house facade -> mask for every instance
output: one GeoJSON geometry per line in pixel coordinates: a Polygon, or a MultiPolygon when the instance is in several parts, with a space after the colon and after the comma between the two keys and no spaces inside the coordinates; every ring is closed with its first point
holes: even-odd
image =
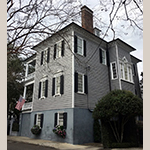
{"type": "Polygon", "coordinates": [[[129,90],[140,97],[139,79],[138,78],[137,63],[141,61],[129,53],[135,50],[135,49],[126,43],[119,39],[108,42],[100,38],[99,35],[100,30],[93,28],[93,12],[85,6],[81,7],[82,17],[82,27],[74,23],[70,24],[32,48],[36,51],[36,54],[25,60],[26,66],[26,72],[24,82],[24,93],[23,97],[27,100],[23,106],[20,118],[20,135],[32,138],[37,138],[70,143],[75,144],[80,144],[93,142],[93,123],[92,112],[96,104],[101,98],[112,90],[117,89],[129,90]],[[63,125],[66,130],[66,138],[64,139],[54,134],[52,130],[57,125],[63,125]],[[38,124],[42,129],[40,135],[36,136],[31,133],[31,129],[34,124],[38,124]]]}

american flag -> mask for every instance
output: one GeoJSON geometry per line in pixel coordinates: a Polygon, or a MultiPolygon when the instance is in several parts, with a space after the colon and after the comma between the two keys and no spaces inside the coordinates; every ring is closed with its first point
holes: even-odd
{"type": "Polygon", "coordinates": [[[21,95],[20,97],[15,108],[19,110],[21,110],[22,107],[25,102],[25,98],[24,100],[21,95]]]}

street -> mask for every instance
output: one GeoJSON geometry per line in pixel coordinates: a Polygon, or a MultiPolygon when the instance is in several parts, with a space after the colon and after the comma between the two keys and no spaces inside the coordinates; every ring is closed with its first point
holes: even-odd
{"type": "Polygon", "coordinates": [[[58,150],[58,149],[50,147],[48,147],[37,145],[25,143],[12,141],[7,141],[7,150],[21,150],[19,149],[24,150],[58,150]]]}

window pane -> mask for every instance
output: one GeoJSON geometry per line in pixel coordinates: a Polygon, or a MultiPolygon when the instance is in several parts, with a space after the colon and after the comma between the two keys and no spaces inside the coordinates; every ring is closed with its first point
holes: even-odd
{"type": "Polygon", "coordinates": [[[60,77],[56,77],[56,94],[60,94],[60,77]]]}
{"type": "Polygon", "coordinates": [[[78,90],[79,92],[83,92],[83,75],[79,74],[78,75],[78,90]]]}
{"type": "Polygon", "coordinates": [[[124,64],[124,70],[125,76],[125,80],[128,80],[128,73],[127,68],[127,64],[124,64]]]}
{"type": "Polygon", "coordinates": [[[116,68],[116,64],[114,63],[112,63],[112,65],[113,77],[114,79],[117,78],[116,68]]]}
{"type": "Polygon", "coordinates": [[[39,125],[40,127],[41,119],[41,114],[38,114],[37,117],[37,125],[39,125]]]}
{"type": "Polygon", "coordinates": [[[123,65],[120,61],[120,71],[121,75],[120,73],[122,80],[124,78],[123,71],[123,65]]]}
{"type": "Polygon", "coordinates": [[[106,64],[106,56],[105,51],[102,50],[102,64],[106,64]]]}
{"type": "Polygon", "coordinates": [[[58,124],[61,126],[63,126],[63,113],[59,113],[59,117],[58,120],[59,120],[58,124]]]}
{"type": "Polygon", "coordinates": [[[45,87],[46,81],[42,82],[42,96],[45,96],[45,87]]]}
{"type": "Polygon", "coordinates": [[[60,41],[57,45],[56,57],[58,58],[61,57],[61,43],[60,41]]]}
{"type": "Polygon", "coordinates": [[[83,55],[83,40],[79,38],[77,40],[77,53],[81,55],[83,55]]]}

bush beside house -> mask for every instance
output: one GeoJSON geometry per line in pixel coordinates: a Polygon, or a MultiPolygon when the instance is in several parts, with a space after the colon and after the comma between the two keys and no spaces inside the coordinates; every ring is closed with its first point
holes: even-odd
{"type": "Polygon", "coordinates": [[[99,119],[101,120],[102,136],[102,141],[103,145],[105,148],[114,147],[127,147],[138,146],[139,140],[137,134],[137,125],[135,121],[135,117],[138,115],[142,115],[143,111],[143,103],[141,99],[129,91],[121,90],[114,90],[109,93],[100,100],[96,106],[93,112],[93,118],[95,119],[99,119]]]}

